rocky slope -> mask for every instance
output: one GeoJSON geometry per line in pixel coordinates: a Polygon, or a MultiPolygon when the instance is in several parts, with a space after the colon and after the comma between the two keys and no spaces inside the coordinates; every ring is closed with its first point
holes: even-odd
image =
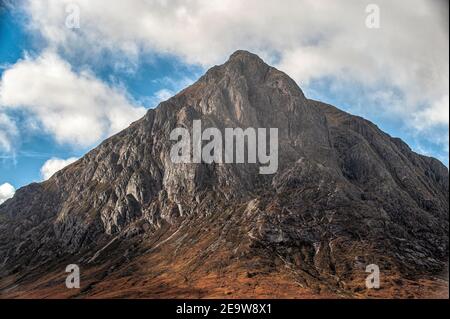
{"type": "Polygon", "coordinates": [[[142,118],[45,182],[24,187],[0,207],[0,296],[5,297],[195,297],[226,296],[265,297],[377,296],[425,296],[447,286],[447,281],[436,277],[446,272],[448,259],[449,184],[447,168],[437,160],[414,153],[405,143],[382,132],[373,124],[323,103],[307,99],[295,82],[282,72],[265,64],[258,56],[237,50],[224,65],[213,67],[193,85],[151,110],[142,118]],[[275,175],[259,175],[257,164],[174,164],[170,159],[170,132],[177,127],[191,128],[194,119],[201,119],[203,127],[279,128],[279,169],[275,175]],[[365,267],[369,264],[379,264],[382,276],[381,289],[376,292],[365,290],[365,267]],[[82,288],[70,290],[64,287],[65,265],[77,263],[82,270],[82,288]]]}

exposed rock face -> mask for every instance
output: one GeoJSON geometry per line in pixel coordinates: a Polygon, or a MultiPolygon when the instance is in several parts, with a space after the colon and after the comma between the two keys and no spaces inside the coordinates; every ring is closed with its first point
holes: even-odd
{"type": "MultiPolygon", "coordinates": [[[[145,117],[134,123],[43,183],[30,185],[18,190],[15,196],[0,206],[0,277],[0,296],[20,296],[21,289],[35,290],[37,296],[42,288],[26,286],[64,268],[63,264],[78,263],[84,269],[104,266],[105,272],[89,274],[90,286],[81,292],[81,296],[102,295],[100,283],[109,279],[138,276],[122,273],[136,261],[149,260],[144,277],[157,281],[168,268],[184,278],[191,278],[190,288],[204,276],[213,273],[246,271],[249,278],[285,272],[304,289],[320,293],[325,291],[354,294],[363,286],[365,265],[376,263],[384,274],[415,279],[445,271],[448,258],[449,185],[447,168],[435,159],[415,154],[405,143],[382,132],[373,124],[323,103],[307,99],[295,82],[285,74],[267,65],[258,56],[239,50],[224,65],[213,67],[199,81],[147,113],[145,117]],[[204,127],[279,128],[279,169],[275,175],[260,175],[256,164],[173,164],[170,159],[170,132],[177,127],[191,128],[194,119],[201,119],[204,127]]],[[[43,281],[48,285],[64,289],[60,282],[43,281]]],[[[164,296],[173,286],[169,285],[158,294],[164,296]]],[[[183,296],[197,296],[194,292],[183,296]]]]}

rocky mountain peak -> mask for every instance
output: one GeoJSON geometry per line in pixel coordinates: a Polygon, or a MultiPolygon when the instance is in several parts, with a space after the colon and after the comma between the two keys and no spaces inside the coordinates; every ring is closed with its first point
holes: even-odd
{"type": "Polygon", "coordinates": [[[267,64],[257,55],[244,50],[238,50],[229,57],[228,61],[224,63],[224,66],[229,69],[239,70],[244,73],[251,72],[251,77],[253,78],[255,73],[260,73],[268,72],[268,70],[272,68],[267,64]]]}
{"type": "MultiPolygon", "coordinates": [[[[268,65],[255,54],[240,50],[232,54],[227,62],[221,65],[213,67],[195,83],[175,96],[179,105],[183,104],[186,110],[190,108],[218,123],[225,124],[232,127],[238,126],[249,127],[276,127],[282,130],[282,135],[288,135],[292,133],[286,123],[298,118],[299,122],[295,125],[300,126],[301,122],[310,122],[303,127],[309,127],[315,123],[323,123],[324,119],[317,119],[321,116],[317,111],[310,107],[303,93],[296,83],[286,74],[268,65]]],[[[184,113],[193,114],[191,110],[184,113]]]]}
{"type": "MultiPolygon", "coordinates": [[[[236,51],[224,65],[213,67],[195,83],[147,113],[145,117],[111,138],[45,182],[27,186],[17,191],[15,196],[0,207],[0,290],[12,295],[36,290],[35,280],[40,280],[50,296],[59,290],[58,285],[44,280],[70,263],[82,264],[90,288],[79,292],[79,297],[102,295],[101,287],[116,289],[119,282],[139,282],[144,296],[159,296],[172,293],[185,286],[189,298],[200,287],[206,287],[205,296],[214,296],[222,289],[214,284],[224,279],[248,274],[243,282],[258,285],[279,280],[280,287],[289,287],[293,297],[301,288],[314,292],[355,295],[360,281],[364,285],[365,265],[378,264],[390,278],[422,278],[440,273],[445,269],[448,258],[448,170],[439,161],[414,153],[402,142],[387,135],[370,122],[323,103],[307,99],[296,83],[284,73],[266,64],[257,56],[246,51],[236,51]],[[201,120],[203,127],[228,128],[278,128],[279,167],[273,175],[260,175],[255,164],[174,163],[169,156],[173,143],[169,137],[174,128],[181,127],[192,130],[193,120],[201,120]],[[143,274],[147,280],[137,281],[136,273],[143,274]],[[205,278],[217,278],[207,284],[205,278]],[[185,278],[192,278],[188,285],[185,278]]],[[[229,284],[245,296],[249,287],[238,280],[229,284]]]]}
{"type": "Polygon", "coordinates": [[[250,60],[257,61],[261,62],[265,64],[263,60],[257,55],[246,50],[237,50],[231,54],[227,63],[237,60],[243,61],[244,60],[250,60]]]}

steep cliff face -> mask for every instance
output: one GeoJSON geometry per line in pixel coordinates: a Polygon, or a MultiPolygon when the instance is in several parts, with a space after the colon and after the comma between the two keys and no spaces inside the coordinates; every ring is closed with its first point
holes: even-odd
{"type": "MultiPolygon", "coordinates": [[[[37,291],[53,285],[42,278],[61,269],[64,263],[79,263],[84,269],[104,268],[101,272],[89,273],[90,286],[81,292],[81,296],[102,295],[101,282],[137,276],[123,273],[128,265],[144,276],[139,265],[148,261],[145,274],[149,281],[160,282],[164,272],[170,271],[186,281],[169,284],[154,296],[163,296],[183,284],[192,289],[183,296],[195,296],[195,283],[211,274],[246,272],[247,279],[264,278],[276,274],[292,277],[300,289],[311,289],[316,293],[330,292],[357,293],[364,280],[356,284],[368,264],[375,263],[387,274],[403,278],[419,278],[444,271],[448,258],[448,169],[437,160],[416,154],[402,141],[388,136],[371,123],[320,102],[308,100],[296,83],[285,74],[267,65],[257,56],[244,51],[236,51],[225,64],[212,68],[194,84],[147,113],[145,117],[134,123],[43,183],[29,185],[17,191],[15,196],[0,206],[0,287],[4,295],[17,296],[26,288],[37,291]],[[202,120],[202,127],[279,128],[279,168],[274,175],[260,175],[257,164],[174,164],[170,158],[170,132],[178,126],[192,130],[193,120],[202,120]],[[26,286],[40,280],[48,286],[26,286]]],[[[145,285],[142,291],[129,296],[145,296],[145,285]]],[[[291,297],[299,296],[293,287],[291,297]]]]}

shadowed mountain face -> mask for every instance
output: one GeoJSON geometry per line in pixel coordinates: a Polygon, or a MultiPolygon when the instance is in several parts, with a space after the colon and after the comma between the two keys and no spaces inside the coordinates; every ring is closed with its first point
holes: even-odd
{"type": "Polygon", "coordinates": [[[447,286],[446,280],[438,276],[446,271],[448,256],[449,189],[448,169],[437,160],[416,154],[403,142],[382,132],[373,124],[323,103],[307,99],[295,82],[285,74],[267,65],[257,56],[244,51],[236,51],[225,64],[212,68],[194,84],[149,112],[140,119],[43,183],[29,185],[17,191],[14,197],[0,206],[0,297],[284,297],[293,298],[331,296],[428,296],[447,286]],[[170,132],[177,127],[191,128],[196,119],[202,119],[202,127],[279,128],[279,168],[274,175],[259,175],[258,164],[174,164],[170,158],[170,132]],[[376,292],[365,289],[366,267],[369,263],[379,265],[382,286],[376,292]],[[81,289],[67,289],[64,283],[67,264],[78,264],[81,270],[81,289]]]}

